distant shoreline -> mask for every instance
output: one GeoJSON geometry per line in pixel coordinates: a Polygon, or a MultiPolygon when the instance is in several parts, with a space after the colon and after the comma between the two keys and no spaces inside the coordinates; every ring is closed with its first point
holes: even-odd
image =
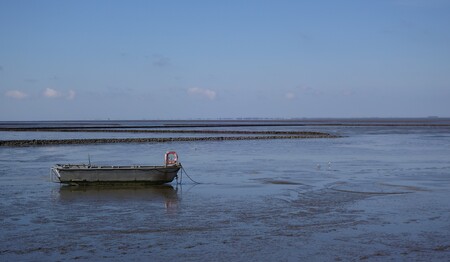
{"type": "Polygon", "coordinates": [[[219,119],[215,120],[209,119],[185,120],[70,120],[66,121],[62,120],[56,121],[0,121],[0,131],[34,131],[43,131],[53,129],[52,131],[63,131],[63,129],[167,129],[200,128],[245,127],[328,127],[332,126],[347,127],[372,126],[377,127],[395,127],[399,126],[412,127],[450,127],[450,118],[427,117],[429,118],[315,118],[293,119],[219,119]]]}
{"type": "MultiPolygon", "coordinates": [[[[126,122],[109,122],[106,124],[99,124],[99,122],[93,122],[89,124],[76,122],[77,123],[63,122],[56,122],[16,123],[0,123],[0,131],[18,131],[43,132],[47,131],[58,132],[115,132],[114,129],[121,129],[121,132],[136,132],[136,130],[122,130],[124,129],[156,129],[173,128],[177,129],[182,128],[212,128],[235,127],[305,127],[309,126],[314,127],[330,127],[334,126],[341,127],[450,127],[450,120],[446,121],[434,121],[416,122],[412,121],[390,122],[325,122],[309,122],[305,123],[293,122],[255,122],[251,123],[247,122],[242,123],[228,122],[221,123],[217,122],[208,123],[200,122],[192,122],[189,124],[182,124],[178,122],[171,124],[168,122],[164,122],[166,124],[142,125],[127,125],[126,122]]],[[[146,130],[143,132],[153,132],[152,130],[146,130]]],[[[163,123],[161,122],[154,122],[157,123],[163,123]]],[[[172,130],[171,132],[176,132],[172,130]]]]}

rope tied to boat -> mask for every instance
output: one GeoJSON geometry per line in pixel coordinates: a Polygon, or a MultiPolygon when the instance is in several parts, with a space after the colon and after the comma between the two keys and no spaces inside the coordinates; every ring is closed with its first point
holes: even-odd
{"type": "MultiPolygon", "coordinates": [[[[186,175],[193,183],[198,184],[203,184],[201,183],[196,181],[190,177],[182,165],[180,163],[181,168],[181,172],[179,184],[182,184],[182,179],[183,173],[186,174],[186,175]]],[[[177,178],[177,182],[178,184],[178,180],[177,178]]],[[[178,179],[178,176],[177,177],[178,179]]]]}

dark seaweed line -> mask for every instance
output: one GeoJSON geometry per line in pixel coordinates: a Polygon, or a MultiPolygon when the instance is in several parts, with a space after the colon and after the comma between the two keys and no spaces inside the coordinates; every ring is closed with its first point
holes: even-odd
{"type": "MultiPolygon", "coordinates": [[[[17,128],[12,129],[8,129],[8,131],[31,132],[69,132],[104,133],[184,133],[207,134],[244,134],[267,135],[328,135],[327,133],[310,131],[257,131],[235,130],[172,130],[168,129],[156,130],[149,130],[127,129],[126,130],[120,129],[89,129],[77,128],[71,129],[49,128],[39,129],[17,128]]],[[[0,127],[0,131],[6,131],[6,129],[1,129],[0,127]]]]}
{"type": "Polygon", "coordinates": [[[220,141],[253,140],[287,139],[299,139],[322,138],[337,138],[337,136],[324,133],[319,135],[295,135],[289,136],[287,135],[283,136],[279,135],[273,136],[251,136],[229,137],[186,137],[152,138],[115,138],[93,139],[73,139],[51,140],[0,140],[0,146],[7,146],[11,147],[24,146],[34,146],[57,145],[65,145],[88,144],[97,144],[120,143],[155,143],[174,142],[197,141],[220,141]]]}

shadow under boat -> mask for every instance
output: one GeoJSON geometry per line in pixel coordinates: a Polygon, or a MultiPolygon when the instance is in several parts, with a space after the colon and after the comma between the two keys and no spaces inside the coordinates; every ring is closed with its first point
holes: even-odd
{"type": "Polygon", "coordinates": [[[169,208],[178,205],[179,198],[178,193],[178,188],[175,188],[171,185],[166,184],[162,185],[125,185],[104,186],[61,186],[59,189],[59,201],[64,202],[104,202],[120,202],[124,201],[126,202],[130,201],[134,202],[145,201],[146,203],[151,202],[164,203],[168,209],[169,208]]]}

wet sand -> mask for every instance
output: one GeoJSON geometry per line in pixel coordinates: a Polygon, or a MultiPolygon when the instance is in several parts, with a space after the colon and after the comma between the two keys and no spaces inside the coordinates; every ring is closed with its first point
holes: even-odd
{"type": "Polygon", "coordinates": [[[155,143],[66,145],[35,147],[0,147],[0,259],[4,261],[30,261],[43,260],[60,261],[87,260],[120,261],[140,260],[163,261],[354,261],[447,261],[450,256],[450,159],[450,131],[415,127],[407,129],[343,129],[341,137],[334,139],[298,139],[207,141],[155,143]],[[88,153],[96,164],[149,164],[162,162],[163,152],[176,149],[188,174],[201,184],[196,185],[183,176],[181,185],[173,184],[162,187],[63,187],[49,182],[49,169],[54,163],[86,162],[88,153]]]}

